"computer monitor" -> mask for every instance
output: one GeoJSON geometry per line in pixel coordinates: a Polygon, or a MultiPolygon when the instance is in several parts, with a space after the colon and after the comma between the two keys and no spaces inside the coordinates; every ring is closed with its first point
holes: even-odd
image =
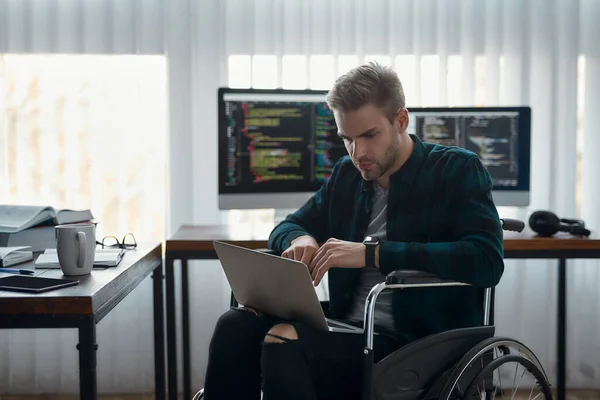
{"type": "Polygon", "coordinates": [[[458,107],[454,108],[409,108],[409,122],[408,133],[415,134],[427,142],[461,147],[476,153],[492,177],[493,185],[492,193],[496,206],[509,206],[524,207],[530,204],[530,141],[531,109],[527,107],[458,107]]]}
{"type": "MultiPolygon", "coordinates": [[[[242,89],[220,88],[218,92],[219,134],[218,142],[219,208],[223,210],[240,209],[295,209],[303,205],[322,185],[329,176],[334,164],[348,153],[338,135],[334,115],[325,102],[326,91],[269,89],[242,89]]],[[[417,135],[425,141],[464,147],[477,153],[490,172],[494,182],[493,196],[497,206],[527,206],[529,202],[530,124],[531,116],[529,107],[488,107],[484,108],[409,108],[410,121],[409,132],[417,135]]]]}

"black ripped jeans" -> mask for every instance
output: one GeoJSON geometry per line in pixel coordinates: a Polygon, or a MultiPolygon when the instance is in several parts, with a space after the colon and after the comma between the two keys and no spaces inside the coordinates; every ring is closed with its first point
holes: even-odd
{"type": "MultiPolygon", "coordinates": [[[[359,334],[337,333],[320,331],[300,323],[281,320],[264,314],[257,315],[252,311],[233,308],[221,316],[217,323],[210,343],[205,383],[205,400],[259,400],[262,386],[264,400],[273,400],[360,399],[363,359],[364,336],[359,334]],[[265,336],[271,328],[280,323],[288,323],[294,326],[298,335],[298,340],[290,340],[280,343],[264,343],[265,336]]],[[[389,336],[375,335],[374,354],[376,362],[401,346],[389,336]]]]}

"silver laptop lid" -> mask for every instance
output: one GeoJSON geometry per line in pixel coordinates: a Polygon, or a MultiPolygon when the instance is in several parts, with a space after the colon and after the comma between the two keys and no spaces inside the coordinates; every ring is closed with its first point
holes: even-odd
{"type": "Polygon", "coordinates": [[[239,303],[283,319],[298,321],[322,330],[328,330],[327,323],[312,281],[306,265],[300,262],[218,241],[213,241],[214,247],[235,297],[239,303]]]}

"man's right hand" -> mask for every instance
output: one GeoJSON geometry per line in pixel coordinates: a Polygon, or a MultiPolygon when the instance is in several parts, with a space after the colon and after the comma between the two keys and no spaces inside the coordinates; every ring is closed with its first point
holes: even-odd
{"type": "Polygon", "coordinates": [[[316,241],[313,237],[308,235],[298,237],[291,242],[291,246],[282,253],[282,257],[299,261],[303,262],[308,268],[315,254],[319,247],[316,241]]]}

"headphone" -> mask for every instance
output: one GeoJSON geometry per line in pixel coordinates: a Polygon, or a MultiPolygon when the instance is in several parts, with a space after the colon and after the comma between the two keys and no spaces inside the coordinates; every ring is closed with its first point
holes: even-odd
{"type": "Polygon", "coordinates": [[[575,236],[588,236],[592,233],[585,227],[585,222],[577,219],[562,219],[552,212],[540,210],[541,211],[536,211],[529,217],[529,224],[530,228],[541,236],[550,237],[559,231],[568,233],[575,236]]]}

